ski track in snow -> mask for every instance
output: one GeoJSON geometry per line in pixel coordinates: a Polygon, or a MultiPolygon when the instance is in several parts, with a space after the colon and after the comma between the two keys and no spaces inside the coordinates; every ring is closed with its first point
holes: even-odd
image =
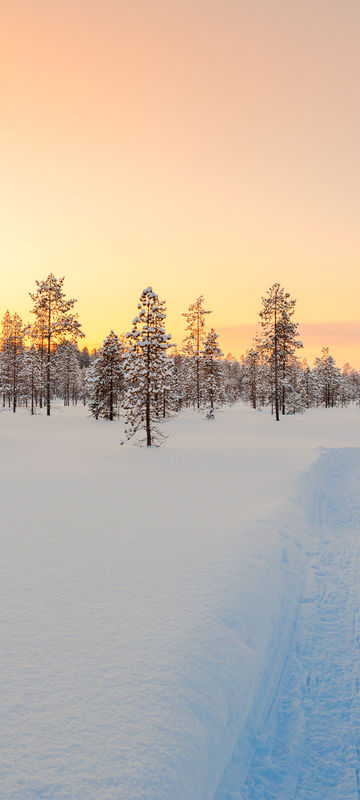
{"type": "Polygon", "coordinates": [[[360,529],[360,449],[333,450],[323,455],[313,471],[318,478],[313,491],[313,501],[309,511],[309,533],[305,576],[279,682],[262,724],[252,736],[255,744],[246,779],[242,784],[243,770],[237,752],[224,775],[215,800],[360,800],[360,582],[359,567],[360,529]]]}

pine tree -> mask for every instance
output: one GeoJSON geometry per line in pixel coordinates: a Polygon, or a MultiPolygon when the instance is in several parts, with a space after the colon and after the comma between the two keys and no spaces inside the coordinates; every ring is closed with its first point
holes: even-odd
{"type": "MultiPolygon", "coordinates": [[[[179,397],[177,391],[178,386],[177,381],[177,376],[175,370],[175,361],[171,356],[167,356],[164,360],[164,367],[161,379],[162,383],[161,404],[161,415],[164,419],[173,415],[180,408],[178,407],[179,397]]],[[[167,345],[171,348],[171,344],[167,345]]]]}
{"type": "Polygon", "coordinates": [[[114,331],[110,331],[103,344],[96,356],[90,369],[90,399],[89,408],[97,420],[99,416],[112,421],[117,413],[117,407],[123,388],[123,361],[124,349],[118,337],[114,331]]]}
{"type": "Polygon", "coordinates": [[[9,311],[7,309],[2,321],[2,327],[0,343],[1,350],[0,355],[0,368],[1,390],[3,398],[3,407],[5,407],[7,400],[10,408],[11,400],[11,359],[6,351],[5,344],[10,336],[11,326],[11,316],[9,311]]]}
{"type": "Polygon", "coordinates": [[[302,343],[297,338],[297,325],[293,322],[292,318],[296,301],[291,299],[290,294],[283,289],[279,283],[274,283],[270,288],[266,297],[262,297],[262,308],[259,314],[263,332],[262,339],[262,347],[267,359],[271,372],[271,379],[273,387],[273,400],[275,407],[276,421],[279,421],[280,404],[282,409],[282,413],[285,414],[285,407],[287,368],[297,348],[301,347],[302,343]]]}
{"type": "Polygon", "coordinates": [[[97,421],[98,420],[102,410],[102,401],[100,393],[100,382],[99,378],[100,368],[100,350],[93,355],[92,361],[88,369],[87,381],[88,393],[88,404],[91,412],[97,421]]]}
{"type": "Polygon", "coordinates": [[[339,392],[341,381],[340,371],[336,365],[335,360],[331,355],[328,347],[323,347],[321,355],[315,359],[313,373],[317,392],[318,402],[323,403],[326,408],[333,407],[336,403],[337,397],[339,392]]]}
{"type": "Polygon", "coordinates": [[[243,389],[246,400],[250,401],[253,409],[256,409],[258,405],[259,383],[262,364],[261,361],[261,352],[254,342],[254,346],[247,351],[245,356],[242,360],[243,376],[243,389]]]}
{"type": "Polygon", "coordinates": [[[79,363],[81,370],[83,367],[88,368],[90,365],[91,361],[91,357],[89,353],[88,349],[86,346],[80,351],[78,351],[78,355],[79,363]]]}
{"type": "MultiPolygon", "coordinates": [[[[286,399],[288,387],[290,387],[292,378],[294,378],[295,372],[299,378],[300,373],[297,371],[296,350],[303,347],[302,343],[298,338],[298,324],[293,322],[292,318],[294,311],[296,300],[290,298],[289,293],[284,293],[284,302],[280,320],[280,357],[281,379],[281,402],[282,414],[285,415],[286,411],[286,399]]],[[[297,402],[295,402],[295,394],[292,399],[292,406],[301,405],[300,394],[297,402]]]]}
{"type": "Polygon", "coordinates": [[[242,380],[241,389],[242,396],[245,401],[250,403],[254,409],[266,406],[273,403],[273,395],[271,371],[268,360],[268,355],[260,338],[255,337],[252,346],[242,358],[241,363],[242,380]]]}
{"type": "Polygon", "coordinates": [[[31,414],[35,414],[35,407],[38,395],[40,393],[42,385],[41,358],[41,354],[33,344],[25,350],[21,375],[21,383],[25,397],[30,398],[31,408],[31,414]]]}
{"type": "Polygon", "coordinates": [[[205,390],[205,397],[209,407],[207,418],[213,420],[214,416],[215,407],[222,404],[225,400],[225,396],[223,386],[223,378],[221,360],[223,354],[218,344],[218,335],[212,327],[205,340],[202,352],[204,384],[205,390]]]}
{"type": "Polygon", "coordinates": [[[339,398],[342,406],[346,406],[350,403],[358,400],[359,394],[358,374],[347,361],[343,367],[341,374],[340,394],[339,398]]]}
{"type": "Polygon", "coordinates": [[[35,292],[29,294],[34,304],[32,311],[36,318],[34,329],[34,336],[41,339],[45,351],[46,367],[46,395],[47,415],[50,416],[51,396],[51,361],[52,355],[58,345],[69,339],[75,344],[77,339],[84,336],[77,315],[72,312],[76,299],[67,299],[63,290],[64,277],[57,279],[51,272],[45,281],[36,281],[37,288],[35,292]]]}
{"type": "Polygon", "coordinates": [[[169,340],[171,336],[166,334],[165,329],[166,310],[163,301],[159,300],[158,295],[148,286],[142,293],[138,305],[138,315],[134,318],[132,330],[127,336],[129,347],[126,356],[126,391],[124,405],[126,420],[126,430],[127,438],[132,438],[139,430],[144,430],[146,445],[159,444],[162,438],[159,428],[159,424],[162,418],[159,405],[159,398],[163,398],[167,380],[167,351],[170,346],[169,340]]]}
{"type": "Polygon", "coordinates": [[[307,375],[299,360],[294,357],[288,363],[286,377],[286,394],[287,398],[286,413],[289,414],[302,413],[307,407],[307,385],[306,383],[307,375]]]}
{"type": "Polygon", "coordinates": [[[90,391],[90,368],[91,360],[89,366],[82,366],[80,372],[80,395],[84,406],[86,406],[87,401],[90,391]]]}
{"type": "Polygon", "coordinates": [[[205,316],[213,311],[208,311],[203,308],[204,296],[199,296],[194,303],[189,305],[188,311],[182,314],[185,318],[187,323],[186,326],[187,335],[184,341],[184,346],[183,351],[188,360],[188,380],[189,385],[194,386],[194,400],[199,411],[201,403],[201,350],[205,337],[205,316]]]}
{"type": "Polygon", "coordinates": [[[12,398],[13,413],[17,409],[20,376],[23,356],[24,354],[24,343],[26,331],[21,318],[17,313],[12,315],[7,311],[3,319],[1,339],[1,350],[2,352],[1,361],[2,389],[4,396],[7,392],[10,404],[12,398]]]}
{"type": "Polygon", "coordinates": [[[232,354],[228,353],[222,363],[223,385],[226,402],[232,404],[236,402],[241,395],[242,381],[242,372],[240,364],[232,354]]]}
{"type": "Polygon", "coordinates": [[[63,342],[57,349],[54,358],[54,382],[56,389],[56,393],[63,397],[64,406],[70,406],[70,398],[74,406],[76,402],[80,391],[80,370],[78,354],[78,349],[72,342],[63,342]]]}
{"type": "Polygon", "coordinates": [[[45,318],[39,315],[30,327],[29,335],[39,355],[40,372],[39,395],[39,406],[41,410],[43,406],[43,401],[46,396],[46,382],[45,378],[46,356],[46,327],[45,318]]]}
{"type": "Polygon", "coordinates": [[[185,361],[184,356],[179,353],[175,347],[174,353],[168,359],[171,363],[171,390],[170,390],[172,401],[172,406],[174,411],[180,411],[185,399],[185,361]]]}

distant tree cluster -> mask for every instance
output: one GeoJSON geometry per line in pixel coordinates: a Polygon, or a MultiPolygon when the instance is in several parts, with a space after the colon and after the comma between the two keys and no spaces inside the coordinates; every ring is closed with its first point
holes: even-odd
{"type": "Polygon", "coordinates": [[[186,334],[181,349],[174,345],[166,331],[166,304],[149,286],[142,292],[130,333],[119,336],[112,329],[100,348],[90,354],[85,346],[81,351],[78,344],[84,335],[77,315],[74,311],[75,299],[67,299],[63,289],[64,278],[57,279],[51,272],[45,281],[36,281],[36,291],[30,294],[34,323],[25,326],[18,314],[4,313],[0,338],[0,383],[3,407],[8,406],[15,412],[19,404],[28,407],[33,414],[44,407],[49,416],[53,398],[61,398],[65,406],[80,402],[88,406],[93,417],[111,421],[121,416],[125,422],[126,437],[149,446],[160,443],[164,438],[162,423],[167,418],[189,407],[205,412],[207,418],[213,421],[217,409],[240,400],[251,404],[253,408],[269,407],[278,422],[282,415],[300,413],[313,406],[331,407],[360,401],[360,374],[347,364],[340,371],[327,347],[323,348],[312,369],[297,355],[302,347],[294,317],[296,301],[278,283],[274,283],[261,301],[259,332],[246,354],[239,362],[230,353],[224,358],[215,329],[206,327],[207,316],[213,312],[204,309],[204,297],[200,296],[185,310],[186,334]]]}
{"type": "Polygon", "coordinates": [[[7,403],[15,412],[18,404],[30,405],[31,413],[35,414],[35,408],[45,406],[50,416],[51,398],[56,395],[62,396],[67,406],[71,399],[76,403],[80,394],[81,373],[77,343],[79,338],[84,337],[77,315],[73,311],[76,300],[66,298],[63,288],[64,278],[58,279],[51,273],[45,281],[36,281],[36,291],[30,294],[33,304],[34,323],[25,326],[17,313],[11,315],[8,310],[3,317],[0,344],[0,377],[3,408],[7,403]]]}
{"type": "Polygon", "coordinates": [[[200,296],[184,315],[187,321],[185,342],[181,352],[171,341],[171,335],[166,333],[166,305],[151,288],[147,287],[140,296],[136,315],[132,322],[132,330],[119,340],[112,331],[92,360],[89,370],[89,407],[96,418],[103,417],[109,420],[121,415],[125,418],[125,428],[127,439],[136,436],[136,440],[149,446],[161,443],[164,437],[162,424],[165,419],[187,407],[205,410],[209,420],[214,418],[215,409],[227,402],[232,402],[240,397],[240,380],[241,364],[233,359],[224,359],[217,342],[217,335],[214,329],[206,331],[204,317],[211,312],[204,310],[204,298],[200,296]]]}
{"type": "Polygon", "coordinates": [[[262,307],[260,311],[260,333],[254,340],[253,344],[241,361],[242,388],[241,397],[255,408],[270,406],[278,422],[280,415],[300,413],[311,407],[323,405],[327,408],[339,405],[345,406],[352,402],[360,403],[360,374],[346,363],[342,371],[337,367],[328,347],[323,347],[320,355],[315,360],[313,370],[309,367],[305,359],[300,360],[296,352],[303,346],[298,336],[298,325],[293,320],[295,300],[276,282],[262,300],[262,307]]]}

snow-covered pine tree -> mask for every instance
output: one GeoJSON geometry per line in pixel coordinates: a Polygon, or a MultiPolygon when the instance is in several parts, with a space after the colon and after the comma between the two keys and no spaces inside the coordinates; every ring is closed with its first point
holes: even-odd
{"type": "Polygon", "coordinates": [[[323,347],[320,356],[315,359],[313,373],[318,402],[324,404],[325,408],[333,407],[336,403],[339,392],[341,380],[340,370],[336,365],[335,360],[331,354],[328,347],[323,347]]]}
{"type": "Polygon", "coordinates": [[[352,394],[351,396],[353,401],[360,405],[360,374],[357,370],[353,369],[352,368],[351,372],[352,394]]]}
{"type": "Polygon", "coordinates": [[[84,336],[77,315],[72,312],[76,299],[67,299],[63,290],[64,277],[57,279],[52,272],[44,281],[36,281],[37,290],[29,294],[34,304],[32,311],[36,318],[34,329],[34,336],[42,341],[42,347],[45,352],[45,374],[47,415],[50,415],[51,397],[51,362],[52,356],[57,346],[68,339],[76,344],[77,339],[84,336]]]}
{"type": "MultiPolygon", "coordinates": [[[[158,375],[154,380],[154,388],[156,416],[165,418],[172,404],[171,389],[171,372],[172,364],[169,358],[167,357],[159,361],[158,366],[158,375]]],[[[154,316],[154,335],[156,340],[159,330],[164,330],[164,322],[166,318],[166,303],[158,297],[157,303],[158,309],[154,316]]],[[[168,341],[168,348],[175,346],[168,341]]]]}
{"type": "MultiPolygon", "coordinates": [[[[281,379],[281,404],[282,414],[285,415],[286,411],[286,401],[288,388],[293,384],[293,390],[296,382],[295,373],[298,381],[301,378],[298,369],[298,365],[296,361],[296,351],[304,346],[298,337],[298,324],[294,322],[292,318],[295,308],[296,300],[290,298],[290,293],[284,292],[284,302],[280,320],[280,357],[281,379]]],[[[299,395],[296,401],[294,390],[292,400],[292,407],[297,406],[299,411],[302,403],[299,395]]]]}
{"type": "Polygon", "coordinates": [[[276,421],[279,421],[280,406],[284,415],[285,412],[287,367],[297,348],[302,347],[302,343],[297,338],[297,325],[292,319],[296,302],[290,296],[279,283],[274,283],[268,291],[267,296],[262,298],[262,308],[259,313],[262,330],[262,347],[271,371],[271,380],[273,388],[273,402],[275,406],[276,421]]]}
{"type": "MultiPolygon", "coordinates": [[[[181,355],[182,359],[181,378],[181,386],[182,404],[189,408],[192,404],[195,409],[196,403],[196,362],[191,342],[185,342],[182,349],[181,355]]],[[[200,373],[201,365],[199,362],[199,373],[200,387],[201,385],[201,375],[200,373]]]]}
{"type": "Polygon", "coordinates": [[[288,361],[285,380],[286,382],[286,398],[287,396],[286,413],[289,414],[302,413],[307,407],[307,389],[306,380],[307,376],[299,360],[293,356],[293,358],[288,361]]]}
{"type": "Polygon", "coordinates": [[[45,380],[46,366],[46,329],[45,318],[39,315],[30,327],[29,335],[39,355],[40,371],[40,380],[38,400],[40,409],[43,407],[43,401],[46,396],[46,384],[45,380]]]}
{"type": "Polygon", "coordinates": [[[81,351],[78,351],[78,355],[80,370],[79,393],[84,406],[86,406],[89,397],[90,389],[90,374],[91,372],[90,367],[93,360],[93,356],[91,356],[87,347],[83,347],[81,351]]]}
{"type": "Polygon", "coordinates": [[[100,359],[101,347],[99,350],[94,353],[92,360],[87,372],[87,389],[88,405],[92,415],[98,420],[102,409],[102,403],[100,395],[100,383],[99,379],[100,367],[100,359]],[[99,365],[97,364],[99,359],[99,365]]]}
{"type": "Polygon", "coordinates": [[[31,346],[25,349],[21,372],[21,381],[22,391],[25,397],[30,399],[31,414],[35,414],[35,406],[42,387],[41,354],[33,343],[31,346]]]}
{"type": "Polygon", "coordinates": [[[184,345],[183,352],[187,359],[187,373],[188,395],[191,388],[193,398],[199,411],[201,403],[201,391],[202,387],[201,374],[201,351],[205,336],[205,316],[213,312],[204,309],[203,305],[204,301],[204,296],[199,296],[194,303],[190,304],[187,312],[182,313],[186,320],[186,327],[187,335],[184,340],[184,345]]]}
{"type": "Polygon", "coordinates": [[[26,330],[20,317],[16,312],[11,316],[8,310],[3,317],[2,330],[0,342],[1,350],[1,380],[3,396],[8,395],[9,405],[11,401],[14,414],[17,408],[21,370],[24,351],[24,343],[26,334],[26,330]]]}
{"type": "Polygon", "coordinates": [[[351,368],[349,375],[347,377],[348,384],[349,386],[349,390],[351,401],[356,402],[358,405],[360,402],[360,374],[355,368],[351,368]]]}
{"type": "Polygon", "coordinates": [[[86,406],[89,394],[90,386],[89,380],[90,374],[90,365],[88,366],[82,366],[80,370],[80,375],[79,392],[83,405],[86,406]]]}
{"type": "Polygon", "coordinates": [[[223,385],[226,402],[232,404],[240,398],[242,385],[242,372],[240,364],[232,354],[228,353],[222,363],[223,385]]]}
{"type": "Polygon", "coordinates": [[[203,348],[201,352],[202,358],[203,376],[205,400],[208,407],[207,419],[214,419],[215,408],[224,403],[225,399],[225,395],[223,385],[223,376],[221,360],[223,354],[218,344],[218,335],[212,327],[206,337],[203,348]]]}
{"type": "Polygon", "coordinates": [[[248,350],[242,360],[243,382],[243,391],[246,400],[251,402],[253,409],[256,409],[258,405],[259,383],[261,370],[262,366],[260,349],[257,347],[255,342],[253,347],[248,350]]]}
{"type": "Polygon", "coordinates": [[[170,394],[172,401],[172,406],[174,411],[180,411],[182,407],[185,398],[184,385],[185,361],[184,356],[179,353],[175,347],[173,354],[168,359],[171,363],[171,385],[170,394]]]}
{"type": "Polygon", "coordinates": [[[272,403],[273,398],[271,372],[268,361],[268,356],[264,349],[262,341],[259,337],[255,337],[252,346],[242,358],[241,362],[242,378],[242,396],[245,401],[250,403],[254,409],[266,406],[272,403]]]}
{"type": "Polygon", "coordinates": [[[77,347],[72,342],[66,341],[59,345],[54,356],[54,380],[57,394],[62,397],[65,406],[69,406],[72,399],[73,406],[77,401],[80,391],[80,376],[79,355],[77,347]]]}
{"type": "Polygon", "coordinates": [[[91,361],[91,357],[87,347],[85,345],[80,352],[78,349],[78,357],[80,368],[82,369],[83,367],[88,368],[90,365],[91,361]]]}
{"type": "Polygon", "coordinates": [[[161,415],[164,419],[173,415],[178,409],[177,377],[175,370],[175,364],[174,359],[169,356],[168,355],[164,361],[164,369],[162,379],[161,415]]]}
{"type": "Polygon", "coordinates": [[[303,375],[303,382],[306,408],[310,408],[311,406],[316,405],[316,400],[314,392],[313,379],[311,370],[306,359],[304,358],[301,363],[301,367],[303,375]]]}
{"type": "Polygon", "coordinates": [[[2,327],[0,339],[0,380],[2,396],[2,403],[4,408],[7,401],[10,408],[11,402],[11,361],[6,351],[5,344],[10,335],[11,323],[11,318],[10,313],[7,309],[2,321],[2,327]]]}
{"type": "Polygon", "coordinates": [[[124,348],[115,332],[112,329],[104,341],[102,346],[97,353],[90,367],[89,386],[89,406],[92,413],[96,419],[102,417],[112,421],[118,412],[117,408],[123,389],[124,380],[123,369],[124,348]]]}
{"type": "Polygon", "coordinates": [[[164,437],[160,432],[159,425],[162,418],[159,407],[159,398],[163,398],[163,392],[168,380],[167,369],[167,350],[171,346],[169,340],[171,336],[165,333],[165,320],[166,316],[165,307],[151,287],[147,287],[142,293],[138,305],[138,313],[133,322],[132,331],[126,335],[130,347],[126,354],[126,385],[124,405],[126,421],[126,434],[128,439],[135,435],[138,431],[144,430],[144,441],[146,445],[159,444],[164,437]]]}
{"type": "Polygon", "coordinates": [[[347,406],[349,403],[358,401],[359,397],[359,374],[356,370],[352,368],[349,362],[346,362],[343,367],[341,374],[340,394],[339,399],[342,406],[347,406]]]}

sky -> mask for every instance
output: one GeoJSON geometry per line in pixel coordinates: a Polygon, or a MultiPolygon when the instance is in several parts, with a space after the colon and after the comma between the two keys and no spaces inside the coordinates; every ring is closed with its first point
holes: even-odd
{"type": "Polygon", "coordinates": [[[119,333],[129,331],[141,290],[150,284],[168,304],[168,330],[179,345],[185,333],[181,312],[202,293],[224,350],[238,357],[251,345],[263,294],[277,280],[297,299],[296,319],[301,323],[305,354],[310,360],[327,344],[341,365],[345,360],[360,368],[359,294],[360,142],[360,3],[355,0],[128,0],[1,0],[0,9],[0,145],[0,187],[2,290],[0,294],[0,315],[8,308],[29,320],[31,303],[28,293],[51,271],[64,278],[67,295],[79,298],[77,307],[89,348],[100,344],[111,328],[119,333]]]}

